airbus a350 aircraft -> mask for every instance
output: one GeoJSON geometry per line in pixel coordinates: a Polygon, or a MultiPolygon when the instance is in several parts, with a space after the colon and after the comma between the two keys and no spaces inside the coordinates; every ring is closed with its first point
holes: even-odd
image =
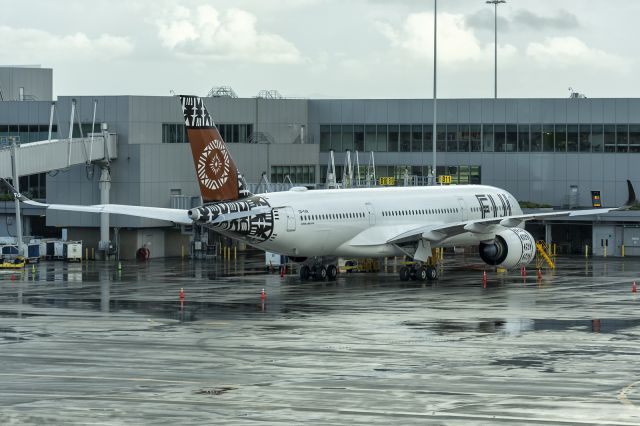
{"type": "Polygon", "coordinates": [[[480,258],[489,265],[496,265],[509,269],[528,264],[534,257],[536,249],[534,237],[522,227],[528,220],[601,214],[626,208],[636,201],[632,184],[628,181],[629,199],[624,207],[565,211],[537,214],[524,214],[515,198],[506,191],[495,187],[479,185],[313,190],[297,186],[288,191],[253,195],[249,192],[202,99],[195,96],[180,96],[185,123],[204,205],[188,210],[111,204],[87,206],[46,204],[36,202],[12,191],[25,203],[56,210],[119,214],[164,220],[182,224],[197,224],[209,227],[224,235],[244,241],[257,248],[286,255],[299,263],[308,260],[300,269],[301,279],[336,279],[337,269],[332,260],[338,257],[361,258],[365,257],[408,256],[415,260],[414,266],[401,268],[400,279],[435,279],[437,274],[429,261],[434,248],[479,245],[480,258]]]}

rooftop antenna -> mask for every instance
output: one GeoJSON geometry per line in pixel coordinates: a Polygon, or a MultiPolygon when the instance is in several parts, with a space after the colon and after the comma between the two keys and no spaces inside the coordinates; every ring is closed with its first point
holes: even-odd
{"type": "Polygon", "coordinates": [[[238,98],[238,96],[234,90],[229,86],[218,86],[210,89],[206,96],[207,97],[221,97],[238,98]]]}

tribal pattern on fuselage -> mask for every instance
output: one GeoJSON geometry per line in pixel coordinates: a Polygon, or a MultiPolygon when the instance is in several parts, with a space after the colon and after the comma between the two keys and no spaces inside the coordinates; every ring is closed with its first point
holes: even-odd
{"type": "Polygon", "coordinates": [[[234,234],[232,236],[245,240],[251,243],[258,243],[263,242],[269,239],[273,233],[274,223],[273,212],[265,213],[243,218],[228,220],[213,224],[212,222],[221,215],[230,214],[249,211],[257,207],[270,207],[269,203],[263,198],[259,196],[251,196],[251,197],[236,201],[222,202],[198,207],[197,209],[201,216],[198,222],[206,226],[225,234],[234,234]]]}

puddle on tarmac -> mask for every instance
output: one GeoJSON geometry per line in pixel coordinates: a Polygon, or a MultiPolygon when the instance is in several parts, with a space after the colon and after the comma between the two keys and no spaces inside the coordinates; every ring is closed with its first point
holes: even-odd
{"type": "Polygon", "coordinates": [[[505,334],[511,335],[537,331],[576,331],[600,333],[610,333],[615,334],[623,330],[629,329],[640,326],[640,319],[586,319],[582,320],[568,319],[504,319],[473,321],[446,320],[422,322],[403,322],[404,325],[412,329],[428,330],[440,335],[460,333],[505,334]]]}

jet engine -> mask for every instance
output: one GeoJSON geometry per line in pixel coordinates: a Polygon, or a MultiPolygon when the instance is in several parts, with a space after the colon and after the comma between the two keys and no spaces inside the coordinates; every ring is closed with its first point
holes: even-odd
{"type": "Polygon", "coordinates": [[[486,264],[499,266],[508,269],[526,265],[534,258],[536,250],[535,240],[531,234],[525,230],[520,228],[509,228],[498,233],[493,241],[480,243],[479,252],[481,258],[486,264]]]}

